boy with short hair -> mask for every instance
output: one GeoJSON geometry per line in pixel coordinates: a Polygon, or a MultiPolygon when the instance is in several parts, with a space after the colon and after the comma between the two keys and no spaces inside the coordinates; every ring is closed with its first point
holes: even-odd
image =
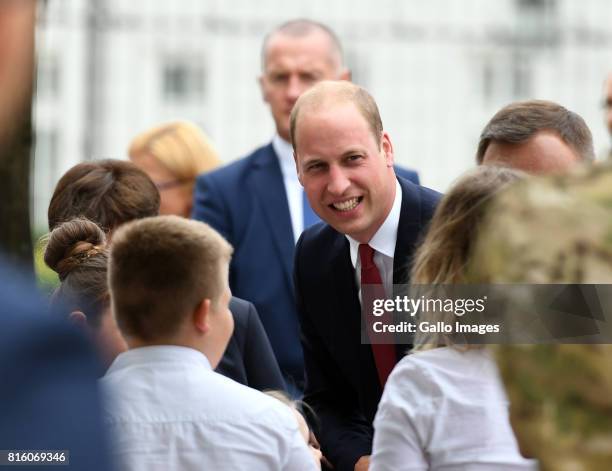
{"type": "Polygon", "coordinates": [[[114,234],[109,267],[109,280],[112,304],[118,325],[130,349],[119,355],[102,381],[111,396],[105,416],[116,440],[116,453],[126,470],[262,469],[313,470],[317,467],[299,432],[295,419],[287,408],[273,399],[224,377],[212,370],[220,360],[233,330],[233,321],[228,305],[231,294],[228,285],[228,270],[232,248],[219,234],[205,224],[173,216],[162,216],[136,221],[123,226],[114,234]]]}

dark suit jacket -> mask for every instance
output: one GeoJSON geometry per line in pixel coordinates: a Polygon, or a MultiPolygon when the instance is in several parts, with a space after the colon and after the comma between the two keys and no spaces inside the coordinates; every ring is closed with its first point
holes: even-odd
{"type": "Polygon", "coordinates": [[[234,321],[234,331],[216,371],[242,384],[261,391],[266,390],[285,390],[283,378],[269,341],[253,304],[232,296],[230,307],[234,321]]]}
{"type": "MultiPolygon", "coordinates": [[[[321,420],[320,440],[324,454],[335,466],[335,471],[352,470],[358,457],[371,454],[372,422],[382,393],[370,345],[361,345],[361,310],[353,267],[350,258],[349,243],[345,236],[327,225],[319,223],[303,233],[296,247],[295,268],[294,276],[306,370],[306,382],[305,401],[311,405],[321,420]]],[[[433,191],[398,178],[402,191],[402,205],[394,257],[394,284],[405,283],[414,248],[424,228],[431,218],[440,195],[433,191]]],[[[398,362],[405,353],[406,346],[396,346],[398,362]]]]}
{"type": "MultiPolygon", "coordinates": [[[[299,329],[291,276],[293,268],[294,240],[290,212],[279,162],[272,145],[269,144],[256,150],[248,156],[212,172],[197,177],[192,218],[206,222],[222,234],[233,246],[235,251],[230,265],[230,286],[234,295],[254,303],[260,316],[281,369],[290,389],[297,383],[298,389],[303,389],[303,359],[299,339],[299,329]]],[[[399,173],[418,180],[416,172],[400,168],[399,173]]]]}
{"type": "MultiPolygon", "coordinates": [[[[6,261],[0,260],[0,376],[2,383],[0,390],[0,442],[2,450],[69,450],[70,469],[105,470],[113,469],[109,457],[109,444],[101,421],[100,396],[97,386],[97,374],[100,367],[88,342],[71,326],[51,318],[46,302],[37,296],[34,284],[16,280],[15,273],[6,274],[6,261]]],[[[45,466],[24,466],[17,469],[46,469],[45,466]]]]}

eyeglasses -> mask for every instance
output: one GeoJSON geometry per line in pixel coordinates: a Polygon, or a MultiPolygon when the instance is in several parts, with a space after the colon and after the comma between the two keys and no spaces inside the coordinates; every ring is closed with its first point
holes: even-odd
{"type": "Polygon", "coordinates": [[[190,182],[187,180],[181,179],[177,179],[175,180],[170,180],[162,182],[154,182],[155,185],[157,189],[161,192],[161,191],[177,187],[185,184],[190,182]]]}

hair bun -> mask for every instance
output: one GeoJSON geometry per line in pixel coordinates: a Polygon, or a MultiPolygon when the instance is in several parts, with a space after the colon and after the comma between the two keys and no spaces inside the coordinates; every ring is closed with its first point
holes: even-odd
{"type": "Polygon", "coordinates": [[[69,273],[85,259],[104,251],[103,245],[105,244],[106,238],[104,232],[94,223],[86,219],[80,218],[65,222],[56,227],[48,236],[47,244],[45,249],[44,258],[45,263],[59,275],[60,280],[64,280],[69,273]]]}

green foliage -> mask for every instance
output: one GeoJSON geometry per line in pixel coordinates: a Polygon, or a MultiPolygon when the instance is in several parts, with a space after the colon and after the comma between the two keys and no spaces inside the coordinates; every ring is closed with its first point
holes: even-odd
{"type": "Polygon", "coordinates": [[[43,257],[44,255],[44,241],[41,241],[39,237],[35,239],[40,241],[34,246],[34,267],[38,285],[41,290],[46,293],[51,294],[55,288],[59,285],[59,280],[57,274],[45,264],[43,257]]]}

